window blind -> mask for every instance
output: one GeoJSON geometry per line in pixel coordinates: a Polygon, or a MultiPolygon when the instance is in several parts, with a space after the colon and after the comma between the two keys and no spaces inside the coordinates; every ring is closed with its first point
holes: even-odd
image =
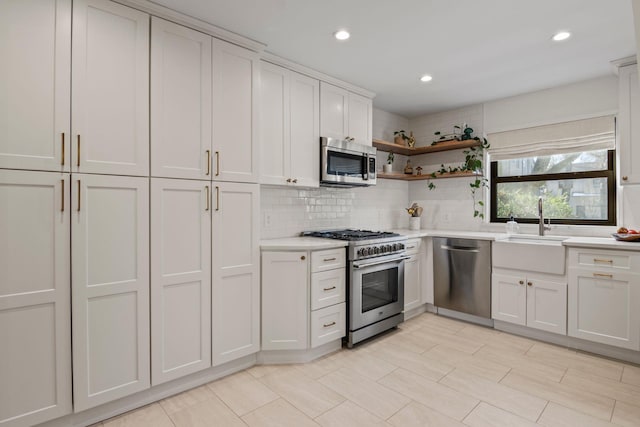
{"type": "Polygon", "coordinates": [[[488,152],[492,161],[526,157],[542,156],[580,151],[589,151],[615,148],[615,116],[606,116],[547,125],[490,134],[486,135],[490,145],[488,152]]]}

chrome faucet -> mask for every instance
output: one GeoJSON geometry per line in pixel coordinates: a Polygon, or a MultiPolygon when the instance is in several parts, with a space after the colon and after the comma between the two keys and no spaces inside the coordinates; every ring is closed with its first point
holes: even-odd
{"type": "Polygon", "coordinates": [[[539,196],[538,203],[539,227],[539,236],[544,236],[545,229],[546,230],[550,230],[551,228],[551,223],[549,218],[548,223],[548,225],[545,225],[544,221],[543,212],[543,198],[539,196]]]}

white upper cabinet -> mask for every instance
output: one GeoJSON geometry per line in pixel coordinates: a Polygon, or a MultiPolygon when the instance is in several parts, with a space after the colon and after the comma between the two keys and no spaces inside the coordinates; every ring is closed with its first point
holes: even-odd
{"type": "Polygon", "coordinates": [[[212,266],[212,361],[214,366],[260,351],[260,280],[259,231],[259,184],[225,183],[214,183],[212,199],[212,233],[213,237],[212,266]]]}
{"type": "Polygon", "coordinates": [[[354,138],[354,141],[358,143],[371,146],[372,144],[372,100],[363,96],[352,93],[349,93],[349,107],[348,111],[349,137],[354,138]]]}
{"type": "Polygon", "coordinates": [[[70,256],[69,174],[42,172],[0,170],[0,256],[0,426],[22,426],[33,425],[68,414],[71,408],[70,256]]]}
{"type": "Polygon", "coordinates": [[[149,269],[149,178],[76,174],[72,183],[72,314],[74,410],[78,412],[144,390],[150,386],[149,269]]]}
{"type": "Polygon", "coordinates": [[[91,173],[146,176],[149,172],[149,15],[107,0],[74,0],[73,14],[72,107],[72,126],[73,171],[91,173]]]}
{"type": "Polygon", "coordinates": [[[161,19],[153,17],[151,39],[151,175],[157,177],[166,177],[211,180],[211,126],[212,122],[211,87],[212,83],[211,44],[211,37],[207,35],[161,19]]]}
{"type": "Polygon", "coordinates": [[[0,3],[0,113],[0,168],[58,171],[70,171],[70,158],[69,140],[70,136],[71,0],[44,1],[40,0],[5,0],[0,3]]]}
{"type": "Polygon", "coordinates": [[[260,135],[261,183],[279,185],[297,185],[309,187],[319,187],[319,81],[275,65],[265,62],[261,62],[260,104],[260,135]]]}
{"type": "Polygon", "coordinates": [[[245,182],[258,182],[259,151],[257,133],[257,88],[259,69],[257,54],[241,47],[213,38],[212,58],[213,64],[213,150],[212,168],[214,180],[245,182]]]}
{"type": "Polygon", "coordinates": [[[637,65],[630,65],[619,68],[619,102],[618,127],[620,148],[618,157],[620,164],[620,184],[640,184],[640,91],[637,65]]]}
{"type": "Polygon", "coordinates": [[[331,137],[341,139],[351,139],[355,142],[366,145],[372,146],[372,100],[368,98],[355,94],[343,89],[325,82],[321,82],[320,89],[320,100],[321,110],[320,117],[320,135],[324,137],[331,137]]]}
{"type": "Polygon", "coordinates": [[[152,384],[156,385],[207,368],[211,365],[211,204],[209,183],[200,181],[151,178],[151,316],[152,350],[151,354],[152,384]]]}

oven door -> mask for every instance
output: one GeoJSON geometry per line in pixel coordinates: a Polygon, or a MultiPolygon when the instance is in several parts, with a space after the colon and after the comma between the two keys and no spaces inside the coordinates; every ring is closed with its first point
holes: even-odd
{"type": "Polygon", "coordinates": [[[351,262],[349,318],[349,330],[354,331],[403,312],[404,306],[404,262],[407,256],[390,255],[359,261],[351,262]]]}

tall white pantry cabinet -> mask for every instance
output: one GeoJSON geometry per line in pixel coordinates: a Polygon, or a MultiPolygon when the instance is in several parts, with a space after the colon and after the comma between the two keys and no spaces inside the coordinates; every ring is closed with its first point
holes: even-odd
{"type": "Polygon", "coordinates": [[[32,425],[100,405],[214,365],[218,365],[259,351],[259,197],[256,130],[257,54],[108,0],[73,0],[37,0],[7,0],[0,3],[0,93],[0,165],[0,343],[0,426],[32,425]]]}

